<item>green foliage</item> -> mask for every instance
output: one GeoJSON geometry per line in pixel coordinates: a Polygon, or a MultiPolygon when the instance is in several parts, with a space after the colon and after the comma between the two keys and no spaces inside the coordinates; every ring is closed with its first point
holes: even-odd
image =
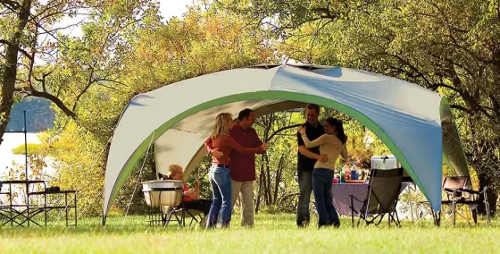
{"type": "MultiPolygon", "coordinates": [[[[29,143],[28,145],[27,143],[27,150],[31,153],[42,154],[40,153],[44,152],[45,147],[43,145],[39,144],[33,144],[29,143]]],[[[25,145],[23,144],[20,145],[12,149],[12,153],[18,155],[24,155],[25,153],[25,145]]]]}
{"type": "Polygon", "coordinates": [[[50,184],[59,186],[63,189],[73,189],[78,190],[78,209],[80,215],[98,215],[102,206],[102,184],[104,177],[103,166],[103,144],[99,143],[99,139],[95,137],[83,128],[77,126],[74,122],[69,122],[61,132],[57,134],[48,132],[47,139],[41,141],[48,145],[50,156],[57,161],[52,166],[57,169],[58,175],[50,184]],[[94,138],[82,141],[82,136],[92,137],[94,138]]]}
{"type": "MultiPolygon", "coordinates": [[[[499,0],[418,1],[382,0],[316,1],[227,0],[218,2],[218,7],[241,13],[245,13],[261,24],[260,28],[275,36],[277,50],[285,58],[290,58],[307,63],[334,65],[366,70],[384,74],[409,81],[447,96],[458,124],[460,137],[463,142],[468,161],[479,174],[481,187],[487,186],[496,193],[500,180],[500,159],[498,150],[500,146],[500,94],[498,88],[500,81],[500,18],[499,0]]],[[[493,202],[498,198],[496,194],[489,198],[493,202]]]]}
{"type": "MultiPolygon", "coordinates": [[[[82,27],[83,35],[78,37],[57,33],[57,42],[48,40],[40,43],[38,26],[31,24],[23,31],[21,45],[49,61],[30,66],[30,59],[23,56],[19,63],[18,88],[28,94],[55,95],[56,126],[43,137],[41,147],[29,147],[42,156],[50,156],[56,160],[55,167],[59,174],[54,184],[79,190],[81,215],[95,215],[100,213],[106,156],[112,133],[122,111],[133,96],[182,80],[213,72],[266,62],[271,63],[288,57],[306,63],[340,65],[382,73],[410,81],[449,97],[469,161],[477,171],[481,185],[497,186],[500,178],[499,95],[500,29],[497,6],[499,0],[479,1],[400,1],[396,0],[302,1],[237,0],[201,1],[207,8],[192,6],[184,17],[162,21],[155,1],[62,1],[60,5],[47,7],[34,0],[32,13],[51,13],[37,22],[46,26],[54,25],[65,15],[75,15],[78,6],[88,8],[89,14],[82,27]]],[[[256,127],[261,137],[272,145],[267,153],[259,157],[257,164],[258,176],[257,201],[271,209],[293,210],[297,190],[295,176],[297,146],[294,128],[285,128],[305,121],[301,113],[281,112],[261,117],[256,127]]],[[[370,155],[390,153],[387,147],[363,126],[344,115],[326,109],[321,117],[332,116],[344,119],[349,152],[366,167],[370,155]]],[[[137,165],[129,180],[118,195],[114,211],[121,213],[126,210],[132,193],[140,180],[151,178],[154,171],[152,159],[147,157],[143,174],[139,176],[141,165],[137,165]]],[[[13,14],[7,11],[0,19],[0,37],[7,38],[14,30],[13,14]]],[[[209,190],[206,175],[209,163],[206,159],[194,173],[202,181],[202,190],[209,190]]],[[[137,191],[132,203],[131,212],[140,212],[142,199],[137,191]]],[[[6,113],[0,112],[0,118],[7,119],[6,113]]],[[[0,65],[5,66],[4,60],[0,57],[0,65]]],[[[202,192],[202,196],[209,196],[209,192],[202,192]]]]}
{"type": "Polygon", "coordinates": [[[147,91],[162,86],[166,84],[207,73],[246,66],[268,60],[272,55],[270,50],[262,46],[264,38],[251,27],[245,26],[245,22],[237,16],[221,13],[209,15],[193,7],[183,19],[172,18],[166,25],[158,24],[158,17],[145,20],[151,23],[145,23],[143,28],[137,32],[137,36],[134,40],[134,53],[128,58],[126,63],[131,83],[136,86],[139,92],[147,91]]]}
{"type": "MultiPolygon", "coordinates": [[[[49,65],[38,68],[41,72],[52,70],[46,81],[52,91],[58,91],[65,105],[73,105],[72,109],[77,117],[76,121],[60,108],[55,108],[56,112],[55,126],[44,141],[47,145],[49,153],[57,162],[54,166],[59,173],[59,178],[53,183],[66,188],[78,189],[81,215],[99,215],[102,208],[102,198],[104,171],[108,147],[112,132],[123,110],[134,95],[152,90],[177,81],[212,72],[245,66],[265,61],[272,56],[271,51],[262,44],[264,39],[254,28],[245,26],[245,22],[237,16],[221,12],[212,15],[193,7],[183,19],[174,18],[163,24],[155,4],[136,2],[134,15],[138,22],[131,23],[126,10],[119,6],[111,5],[104,9],[102,15],[94,16],[85,22],[82,37],[62,37],[63,45],[60,49],[59,62],[55,65],[49,65]]],[[[144,209],[141,186],[135,188],[140,181],[153,178],[154,170],[152,158],[148,157],[143,173],[139,176],[142,160],[138,164],[126,183],[118,194],[113,207],[113,212],[124,213],[128,208],[132,194],[135,190],[129,213],[140,212],[144,209]]],[[[207,181],[202,181],[202,189],[209,189],[207,181]]],[[[208,192],[201,195],[209,196],[208,192]]]]}

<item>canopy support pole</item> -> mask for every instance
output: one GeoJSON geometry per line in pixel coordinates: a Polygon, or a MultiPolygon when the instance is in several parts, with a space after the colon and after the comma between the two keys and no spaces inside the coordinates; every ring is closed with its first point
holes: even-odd
{"type": "Polygon", "coordinates": [[[124,221],[127,216],[134,197],[137,190],[137,187],[142,176],[144,167],[150,150],[154,139],[155,134],[154,130],[149,144],[149,145],[143,160],[143,162],[138,175],[138,180],[135,186],[129,202],[127,205],[127,208],[125,214],[124,219],[124,221]]]}

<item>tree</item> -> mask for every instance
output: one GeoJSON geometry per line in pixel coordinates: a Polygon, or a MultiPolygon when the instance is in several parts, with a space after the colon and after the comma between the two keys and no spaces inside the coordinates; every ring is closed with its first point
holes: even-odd
{"type": "MultiPolygon", "coordinates": [[[[102,63],[113,68],[119,67],[116,72],[110,72],[116,82],[97,84],[88,89],[79,100],[77,109],[78,121],[75,121],[59,110],[56,119],[56,128],[49,134],[55,143],[51,146],[57,163],[56,168],[61,174],[56,184],[80,189],[79,196],[83,198],[81,209],[84,215],[97,215],[102,207],[102,194],[106,157],[113,130],[123,110],[134,95],[150,91],[177,81],[211,72],[251,65],[263,61],[263,57],[271,54],[269,49],[260,44],[262,39],[252,28],[243,26],[244,22],[233,15],[223,13],[210,15],[196,8],[191,10],[182,18],[174,18],[165,23],[161,19],[156,8],[144,9],[144,16],[134,23],[134,29],[130,29],[120,40],[122,47],[107,56],[108,60],[103,59],[102,63]],[[110,61],[116,57],[121,61],[110,61]],[[255,36],[248,36],[252,32],[255,36]],[[112,84],[114,89],[109,89],[112,84]]],[[[117,195],[113,211],[126,212],[137,183],[152,176],[154,165],[148,156],[142,176],[138,172],[142,165],[142,161],[138,164],[126,183],[117,195]]],[[[62,66],[51,74],[52,79],[59,78],[73,82],[86,74],[88,69],[67,67],[62,66]]],[[[63,50],[64,56],[70,59],[78,59],[82,62],[87,60],[88,54],[75,50],[63,50]]],[[[140,189],[135,192],[129,212],[141,212],[140,206],[141,198],[140,189]]],[[[70,49],[85,48],[80,45],[88,42],[80,40],[72,40],[70,49]]],[[[67,60],[68,65],[74,61],[67,60]]],[[[64,98],[76,98],[68,96],[64,98]]]]}
{"type": "Polygon", "coordinates": [[[2,98],[0,106],[0,142],[10,116],[10,111],[14,97],[36,96],[45,98],[51,101],[66,115],[75,120],[79,120],[77,104],[91,88],[99,85],[113,89],[115,85],[124,85],[115,79],[122,66],[118,64],[121,50],[127,46],[122,44],[124,34],[143,14],[145,9],[154,7],[151,1],[98,1],[88,0],[84,1],[74,0],[29,1],[18,2],[9,0],[0,1],[0,25],[3,29],[0,33],[0,53],[5,56],[5,62],[1,62],[0,72],[2,76],[2,98]],[[82,26],[83,32],[83,37],[69,36],[62,31],[74,26],[82,26]],[[86,15],[86,21],[64,26],[64,19],[81,18],[86,15]]]}
{"type": "Polygon", "coordinates": [[[257,180],[257,190],[255,211],[258,212],[262,204],[272,209],[275,208],[286,211],[291,211],[295,206],[293,201],[296,196],[296,184],[294,180],[296,164],[294,157],[296,149],[295,138],[296,128],[300,125],[296,122],[298,118],[296,113],[290,112],[275,112],[277,113],[267,114],[259,117],[255,123],[257,131],[263,142],[270,145],[269,149],[261,156],[258,159],[256,164],[257,180]]]}
{"type": "Polygon", "coordinates": [[[8,122],[11,108],[13,103],[13,96],[16,80],[18,57],[19,51],[23,52],[26,56],[30,54],[20,49],[23,37],[23,32],[28,22],[32,1],[30,0],[24,0],[21,5],[17,2],[9,0],[1,0],[0,13],[7,13],[8,18],[2,18],[1,23],[0,22],[3,31],[8,31],[7,36],[3,34],[1,36],[7,38],[0,38],[0,53],[5,60],[0,62],[0,73],[2,77],[2,86],[0,106],[0,145],[2,142],[2,137],[8,122]],[[15,21],[13,22],[6,22],[8,21],[15,21]]]}
{"type": "Polygon", "coordinates": [[[500,143],[500,94],[498,88],[500,81],[500,11],[498,0],[420,1],[379,0],[319,1],[239,1],[216,1],[220,6],[242,13],[246,12],[260,22],[262,28],[273,32],[279,42],[277,46],[283,55],[307,63],[338,65],[372,71],[407,80],[447,96],[456,117],[468,160],[478,173],[481,187],[488,186],[492,195],[489,199],[491,209],[495,209],[498,192],[500,165],[499,149],[500,143]]]}

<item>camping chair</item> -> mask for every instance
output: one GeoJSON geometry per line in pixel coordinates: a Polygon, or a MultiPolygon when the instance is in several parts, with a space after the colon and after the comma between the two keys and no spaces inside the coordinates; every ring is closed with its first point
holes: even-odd
{"type": "Polygon", "coordinates": [[[181,202],[179,206],[175,207],[168,207],[166,210],[166,214],[164,223],[164,227],[168,226],[169,222],[174,221],[175,221],[181,226],[185,227],[186,225],[186,220],[189,220],[189,226],[192,226],[194,222],[195,223],[201,223],[204,219],[205,215],[204,217],[203,211],[195,209],[190,209],[186,207],[185,208],[184,202],[181,202]]]}
{"type": "MultiPolygon", "coordinates": [[[[470,188],[470,178],[467,176],[446,176],[443,180],[442,190],[446,192],[446,198],[442,201],[442,205],[446,205],[450,206],[452,215],[453,225],[456,226],[456,216],[457,214],[463,217],[465,217],[457,211],[457,205],[468,205],[471,211],[473,220],[476,225],[477,223],[477,219],[478,207],[480,204],[480,196],[483,195],[488,225],[490,223],[489,216],[489,204],[487,201],[487,186],[481,191],[475,191],[470,188]]],[[[440,218],[440,213],[438,216],[438,225],[440,218]]]]}
{"type": "Polygon", "coordinates": [[[362,219],[366,222],[366,226],[372,223],[379,225],[386,213],[388,215],[389,227],[392,219],[398,227],[400,224],[396,209],[396,205],[398,201],[398,197],[400,192],[401,181],[403,170],[401,167],[396,169],[386,170],[372,169],[370,173],[369,185],[367,194],[365,200],[361,200],[350,194],[351,202],[351,208],[352,224],[354,227],[354,213],[359,215],[357,226],[359,226],[360,220],[362,219]],[[354,208],[354,201],[364,203],[358,212],[354,208]],[[375,221],[379,218],[378,222],[375,221]]]}

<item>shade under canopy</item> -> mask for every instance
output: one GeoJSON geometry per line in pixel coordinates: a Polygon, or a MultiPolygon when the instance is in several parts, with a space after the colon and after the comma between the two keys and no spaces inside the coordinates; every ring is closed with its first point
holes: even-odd
{"type": "Polygon", "coordinates": [[[108,156],[105,177],[103,214],[105,219],[111,201],[138,161],[152,144],[156,142],[155,157],[160,170],[169,164],[176,163],[184,167],[187,176],[200,161],[204,153],[202,144],[212,129],[216,115],[221,112],[228,112],[236,115],[242,108],[252,108],[259,114],[267,113],[302,107],[307,103],[314,103],[340,111],[359,121],[373,132],[386,144],[431,203],[433,210],[439,210],[441,205],[441,184],[443,155],[449,166],[459,175],[468,175],[467,166],[446,99],[433,92],[408,82],[378,74],[345,68],[325,66],[293,66],[289,65],[271,66],[262,66],[238,69],[209,74],[175,83],[134,97],[125,110],[115,130],[108,156]]]}

